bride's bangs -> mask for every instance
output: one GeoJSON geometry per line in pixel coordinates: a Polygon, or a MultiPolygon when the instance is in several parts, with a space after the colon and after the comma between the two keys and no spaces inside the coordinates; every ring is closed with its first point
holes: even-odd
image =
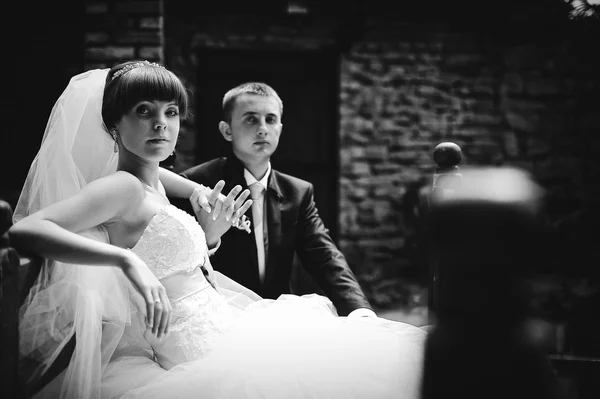
{"type": "Polygon", "coordinates": [[[168,102],[173,101],[178,105],[179,109],[180,118],[185,120],[188,110],[188,98],[185,88],[180,80],[171,72],[163,68],[153,67],[145,67],[141,68],[137,68],[123,75],[119,95],[115,96],[120,99],[121,104],[120,108],[126,112],[138,103],[142,101],[155,101],[155,100],[168,102]]]}

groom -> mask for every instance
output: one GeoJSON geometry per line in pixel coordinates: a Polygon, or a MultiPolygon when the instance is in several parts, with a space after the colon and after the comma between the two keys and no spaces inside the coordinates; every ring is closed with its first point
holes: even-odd
{"type": "MultiPolygon", "coordinates": [[[[221,237],[221,245],[211,259],[214,268],[264,297],[276,299],[279,295],[289,293],[293,259],[295,252],[306,269],[333,303],[340,315],[376,317],[358,283],[345,258],[333,242],[316,209],[311,183],[279,172],[271,168],[270,158],[277,148],[282,129],[281,121],[283,105],[277,93],[267,84],[254,82],[240,85],[228,91],[223,98],[223,120],[219,124],[219,129],[224,139],[231,143],[232,154],[227,157],[217,158],[183,171],[181,175],[201,184],[212,187],[220,180],[225,180],[224,192],[229,192],[236,184],[250,189],[253,202],[250,216],[252,229],[250,234],[239,229],[231,229],[221,237]]],[[[180,205],[193,215],[192,207],[188,203],[180,205]]]]}

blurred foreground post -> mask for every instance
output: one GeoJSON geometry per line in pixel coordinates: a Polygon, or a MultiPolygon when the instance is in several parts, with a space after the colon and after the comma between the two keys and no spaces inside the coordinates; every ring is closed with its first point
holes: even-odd
{"type": "Polygon", "coordinates": [[[433,152],[433,159],[436,164],[431,190],[421,199],[420,210],[419,212],[425,239],[423,244],[424,252],[424,256],[427,260],[429,284],[428,291],[428,324],[435,324],[435,315],[437,311],[438,295],[437,289],[438,285],[438,268],[437,259],[431,255],[432,251],[428,248],[430,231],[429,232],[430,225],[428,219],[433,205],[446,197],[450,197],[457,191],[461,189],[462,183],[462,176],[460,173],[459,165],[463,158],[461,149],[458,145],[452,142],[442,142],[435,146],[433,152]]]}
{"type": "Polygon", "coordinates": [[[546,357],[527,333],[527,322],[530,315],[530,298],[518,275],[530,262],[534,262],[541,238],[538,217],[541,191],[525,172],[511,168],[462,169],[459,189],[451,191],[451,195],[431,195],[427,223],[429,255],[436,266],[435,324],[427,340],[423,386],[423,399],[460,398],[504,399],[509,398],[545,399],[558,397],[557,381],[546,357]]]}

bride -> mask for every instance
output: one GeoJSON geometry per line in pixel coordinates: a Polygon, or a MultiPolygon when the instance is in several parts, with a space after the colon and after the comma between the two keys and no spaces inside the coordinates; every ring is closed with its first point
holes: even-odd
{"type": "Polygon", "coordinates": [[[226,197],[220,193],[221,185],[211,190],[158,167],[173,151],[188,105],[186,91],[180,80],[163,66],[139,60],[74,76],[54,107],[40,149],[32,165],[15,211],[15,223],[8,233],[15,248],[28,249],[48,259],[20,314],[21,357],[37,362],[29,377],[31,383],[42,378],[70,341],[76,341],[68,367],[36,394],[40,397],[95,398],[419,398],[425,334],[421,328],[384,319],[338,317],[329,299],[318,295],[285,295],[275,300],[264,299],[212,269],[209,255],[218,250],[218,238],[232,226],[246,228],[243,214],[249,207],[248,192],[236,187],[226,197]],[[169,204],[166,194],[188,198],[213,213],[199,224],[193,217],[169,204]]]}

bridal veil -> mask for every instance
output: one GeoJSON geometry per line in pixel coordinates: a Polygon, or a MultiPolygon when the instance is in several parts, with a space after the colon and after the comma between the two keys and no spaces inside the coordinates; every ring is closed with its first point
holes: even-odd
{"type": "MultiPolygon", "coordinates": [[[[118,267],[104,266],[82,266],[46,260],[41,272],[21,309],[20,322],[20,350],[23,364],[34,364],[31,368],[24,371],[26,383],[33,386],[44,377],[61,352],[68,351],[71,340],[76,341],[68,367],[64,370],[38,393],[37,397],[70,398],[100,398],[100,386],[102,373],[123,333],[124,328],[130,319],[129,291],[131,286],[118,267]]],[[[103,92],[108,69],[95,69],[72,77],[68,85],[53,107],[42,141],[40,149],[31,166],[14,213],[15,222],[45,207],[75,194],[91,181],[115,172],[118,158],[114,150],[114,142],[104,127],[101,115],[103,92]]],[[[78,233],[108,243],[108,235],[101,226],[78,233]]]]}

